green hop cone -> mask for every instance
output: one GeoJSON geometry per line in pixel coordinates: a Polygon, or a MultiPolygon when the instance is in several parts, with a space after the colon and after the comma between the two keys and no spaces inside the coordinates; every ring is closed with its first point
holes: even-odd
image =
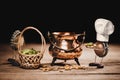
{"type": "Polygon", "coordinates": [[[32,55],[33,54],[37,54],[39,52],[37,51],[32,48],[33,49],[25,49],[20,52],[23,54],[32,55]]]}

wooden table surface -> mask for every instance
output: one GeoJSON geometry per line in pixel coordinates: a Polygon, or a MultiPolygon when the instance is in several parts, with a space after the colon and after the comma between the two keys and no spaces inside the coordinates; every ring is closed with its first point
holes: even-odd
{"type": "MultiPolygon", "coordinates": [[[[41,66],[39,69],[25,69],[21,68],[18,66],[13,66],[7,61],[8,59],[13,57],[13,51],[8,44],[0,44],[0,80],[120,80],[120,45],[116,44],[109,44],[109,51],[107,55],[103,59],[104,68],[99,69],[95,67],[91,67],[87,65],[89,65],[89,63],[94,62],[95,54],[93,50],[91,49],[86,48],[83,46],[82,45],[83,50],[82,55],[78,58],[80,63],[83,68],[83,66],[86,68],[82,69],[77,69],[65,70],[63,69],[62,71],[58,70],[54,70],[43,72],[45,71],[41,70],[41,66]]],[[[53,58],[48,52],[49,44],[47,44],[46,51],[46,52],[41,60],[41,65],[49,65],[49,67],[51,63],[53,58]]],[[[76,65],[76,62],[73,60],[68,60],[65,62],[62,60],[58,60],[54,63],[62,63],[70,65],[76,65]]],[[[29,44],[29,47],[33,47],[34,48],[39,49],[40,45],[38,44],[29,44]]],[[[98,56],[97,61],[98,62],[100,62],[101,57],[100,59],[98,56]]],[[[52,67],[59,67],[59,65],[56,65],[52,67]]]]}

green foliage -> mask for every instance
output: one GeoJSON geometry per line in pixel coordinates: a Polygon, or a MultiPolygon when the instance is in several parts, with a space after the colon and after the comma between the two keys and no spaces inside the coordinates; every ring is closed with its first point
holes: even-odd
{"type": "Polygon", "coordinates": [[[37,51],[32,48],[33,49],[25,49],[21,51],[22,54],[33,55],[31,54],[36,54],[40,51],[37,51]]]}

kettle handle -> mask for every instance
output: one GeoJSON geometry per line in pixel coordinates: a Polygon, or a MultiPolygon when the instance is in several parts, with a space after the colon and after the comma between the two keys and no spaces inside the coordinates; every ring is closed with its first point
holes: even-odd
{"type": "Polygon", "coordinates": [[[77,38],[78,39],[76,39],[79,44],[81,43],[82,46],[85,40],[85,35],[86,35],[85,31],[81,34],[76,34],[77,38]],[[78,37],[80,36],[84,36],[82,37],[82,41],[80,43],[78,37]]]}
{"type": "Polygon", "coordinates": [[[54,40],[56,39],[53,39],[54,37],[53,38],[50,32],[48,32],[48,37],[50,41],[51,44],[55,47],[61,50],[63,50],[67,52],[69,52],[73,51],[79,47],[84,43],[85,37],[85,32],[81,34],[77,34],[76,36],[83,36],[83,39],[81,45],[78,41],[79,45],[77,47],[66,50],[67,49],[63,49],[56,45],[54,40]]]}

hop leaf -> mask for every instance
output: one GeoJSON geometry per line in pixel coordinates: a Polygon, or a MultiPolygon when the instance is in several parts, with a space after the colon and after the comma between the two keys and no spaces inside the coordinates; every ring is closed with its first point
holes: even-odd
{"type": "Polygon", "coordinates": [[[19,36],[21,32],[19,30],[15,30],[17,31],[13,32],[12,36],[10,40],[10,45],[13,50],[17,50],[19,48],[17,48],[18,36],[19,36]]]}

